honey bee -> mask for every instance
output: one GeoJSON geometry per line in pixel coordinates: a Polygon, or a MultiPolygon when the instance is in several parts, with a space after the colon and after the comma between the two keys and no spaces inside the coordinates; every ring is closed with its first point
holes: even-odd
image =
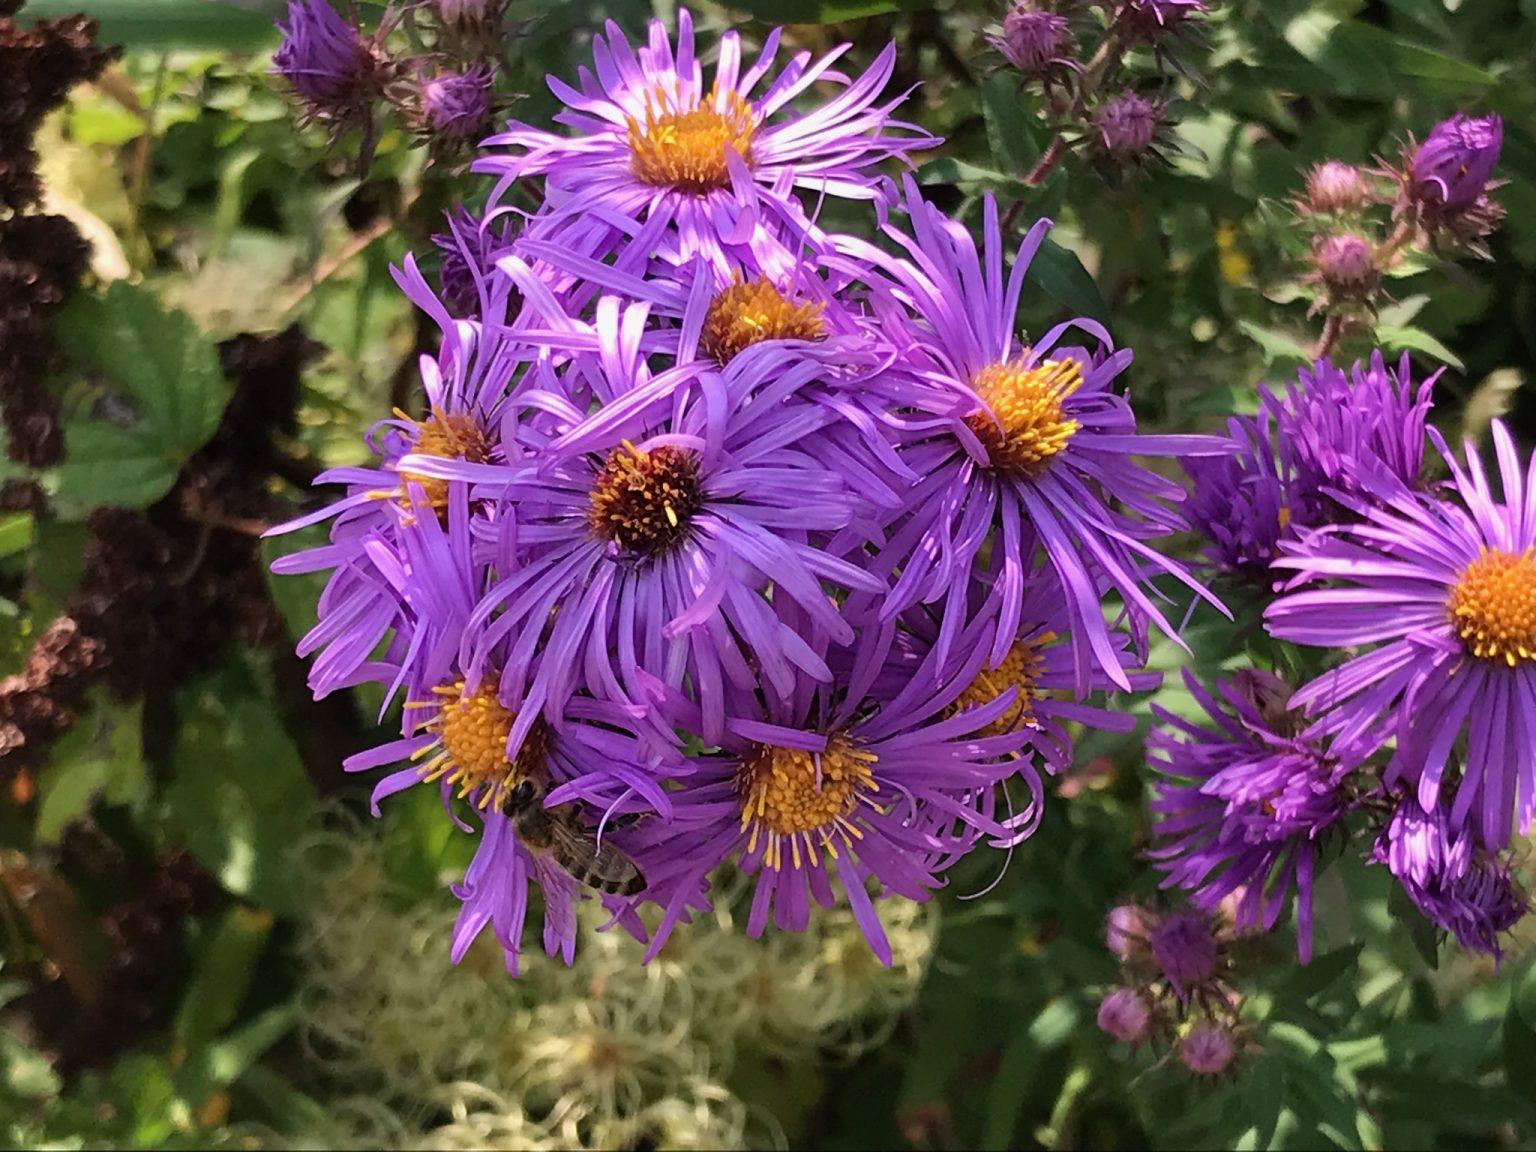
{"type": "Polygon", "coordinates": [[[536,854],[550,856],[578,882],[601,892],[624,896],[634,895],[644,887],[645,880],[638,867],[625,853],[608,843],[601,843],[581,825],[574,807],[563,805],[550,810],[544,806],[544,790],[532,780],[524,778],[507,793],[501,805],[502,812],[512,823],[514,832],[525,847],[536,854]]]}

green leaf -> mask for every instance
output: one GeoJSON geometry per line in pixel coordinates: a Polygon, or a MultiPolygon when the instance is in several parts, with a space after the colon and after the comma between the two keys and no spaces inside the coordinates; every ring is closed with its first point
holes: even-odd
{"type": "Polygon", "coordinates": [[[1239,319],[1238,327],[1254,341],[1264,355],[1266,365],[1307,360],[1310,356],[1310,350],[1286,333],[1264,328],[1250,321],[1239,319]]]}
{"type": "Polygon", "coordinates": [[[1376,338],[1385,351],[1398,351],[1407,350],[1423,352],[1460,371],[1464,371],[1464,364],[1453,352],[1428,333],[1419,328],[1403,325],[1386,324],[1376,327],[1376,338]]]}
{"type": "Polygon", "coordinates": [[[330,576],[327,571],[281,575],[273,574],[271,564],[281,557],[326,544],[329,539],[328,525],[320,524],[282,535],[263,538],[260,543],[262,563],[270,593],[295,640],[302,636],[314,626],[316,619],[316,604],[330,576]]]}
{"type": "Polygon", "coordinates": [[[42,843],[56,842],[69,822],[87,812],[93,798],[100,794],[109,804],[131,804],[144,794],[149,779],[142,755],[141,701],[121,705],[100,691],[92,711],[75,723],[55,745],[39,786],[41,797],[35,833],[42,843]]]}
{"type": "Polygon", "coordinates": [[[181,466],[215,431],[229,395],[214,345],[184,312],[164,309],[150,291],[118,281],[100,296],[76,296],[60,318],[60,340],[79,362],[99,372],[131,406],[136,417],[132,425],[76,418],[66,428],[66,460],[57,475],[59,500],[78,508],[99,505],[144,507],[169,491],[181,466]]]}
{"type": "Polygon", "coordinates": [[[269,911],[237,904],[228,911],[197,957],[192,978],[178,1012],[175,1030],[178,1043],[184,1051],[196,1051],[213,1040],[233,1022],[248,991],[258,962],[272,930],[273,918],[269,911]]]}
{"type": "Polygon", "coordinates": [[[981,87],[982,101],[994,166],[1017,177],[1023,177],[1038,160],[1041,150],[1030,130],[1032,124],[1038,123],[1026,93],[1019,91],[1019,83],[1012,72],[1000,72],[986,78],[981,87]]]}
{"type": "Polygon", "coordinates": [[[169,821],[204,866],[217,875],[228,890],[281,914],[294,911],[299,896],[292,888],[288,851],[306,827],[317,800],[297,752],[271,702],[249,668],[232,662],[216,673],[200,678],[176,694],[180,721],[172,757],[173,777],[166,793],[169,821]]]}
{"type": "Polygon", "coordinates": [[[190,1055],[175,1076],[176,1090],[182,1099],[200,1104],[216,1089],[233,1083],[246,1073],[260,1057],[292,1029],[298,1018],[297,1004],[285,1003],[263,1013],[228,1038],[207,1046],[190,1055]]]}
{"type": "Polygon", "coordinates": [[[28,512],[16,512],[0,516],[0,558],[11,556],[23,551],[31,545],[34,526],[34,517],[28,512]]]}
{"type": "Polygon", "coordinates": [[[1040,247],[1030,267],[1030,278],[1036,286],[1074,315],[1105,319],[1108,311],[1095,281],[1076,254],[1047,236],[1040,247]]]}

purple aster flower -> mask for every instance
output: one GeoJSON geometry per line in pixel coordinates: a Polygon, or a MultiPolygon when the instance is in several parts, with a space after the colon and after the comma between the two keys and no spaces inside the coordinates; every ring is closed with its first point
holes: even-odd
{"type": "Polygon", "coordinates": [[[803,234],[812,228],[794,192],[867,200],[876,196],[879,178],[873,169],[884,160],[937,143],[918,129],[890,118],[902,96],[881,105],[877,101],[895,66],[894,46],[887,46],[865,75],[851,82],[831,68],[848,45],[812,62],[809,53],[795,55],[771,80],[780,32],[770,33],[759,59],[745,69],[736,31],[721,35],[713,82],[706,86],[695,49],[692,17],[681,10],[675,50],[660,21],[651,21],[647,45],[635,50],[614,23],[594,43],[594,70],[581,69],[579,91],[551,76],[549,86],[568,109],[555,117],[575,135],[558,135],[515,122],[485,145],[506,151],[483,156],[474,167],[499,177],[493,203],[518,179],[545,175],[546,197],[538,234],[593,256],[621,239],[643,259],[665,250],[686,261],[699,251],[712,255],[727,246],[751,246],[756,232],[803,234]],[[827,101],[795,116],[790,104],[820,81],[843,89],[827,101]]]}
{"type": "Polygon", "coordinates": [[[1514,883],[1508,866],[1480,847],[1470,826],[1455,823],[1443,804],[1427,812],[1414,795],[1403,796],[1372,847],[1371,862],[1386,865],[1413,902],[1434,925],[1453,936],[1463,949],[1499,956],[1498,935],[1514,926],[1528,910],[1527,898],[1514,883]]]}
{"type": "Polygon", "coordinates": [[[1117,0],[1114,16],[1115,24],[1131,40],[1154,45],[1168,34],[1181,31],[1188,22],[1210,10],[1206,0],[1117,0]]]}
{"type": "Polygon", "coordinates": [[[490,112],[493,83],[493,74],[491,66],[481,63],[462,71],[441,71],[421,80],[419,92],[419,117],[422,129],[433,139],[462,140],[478,133],[485,124],[490,112]]]}
{"type": "Polygon", "coordinates": [[[1035,0],[1014,0],[1004,15],[1000,33],[988,33],[987,40],[1016,68],[1027,76],[1039,76],[1062,67],[1078,69],[1072,53],[1074,48],[1068,20],[1035,0]]]}
{"type": "Polygon", "coordinates": [[[1138,436],[1129,403],[1111,385],[1132,358],[1129,350],[1114,351],[1107,331],[1084,318],[1055,326],[1032,343],[1016,343],[1016,314],[1026,268],[1050,225],[1043,220],[1030,229],[1005,283],[996,201],[985,199],[985,263],[969,231],[924,201],[909,178],[905,197],[914,235],[885,228],[908,257],[900,260],[852,236],[837,238],[845,257],[884,275],[866,274],[881,310],[881,329],[902,355],[887,371],[860,385],[890,406],[887,422],[902,438],[903,461],[921,480],[905,493],[907,512],[889,533],[875,561],[878,571],[898,573],[882,612],[888,619],[914,604],[945,600],[944,612],[964,613],[978,569],[995,573],[984,613],[997,619],[990,662],[1001,663],[1019,632],[1024,591],[1036,571],[1036,548],[1064,592],[1079,690],[1087,692],[1095,663],[1118,687],[1130,689],[1101,607],[1107,589],[1120,594],[1139,643],[1149,621],[1173,636],[1174,632],[1142,584],[1155,573],[1167,573],[1216,603],[1182,566],[1145,542],[1187,526],[1169,504],[1184,499],[1183,487],[1131,462],[1133,455],[1195,456],[1228,452],[1232,445],[1212,436],[1138,436]],[[1062,343],[1074,328],[1098,342],[1095,351],[1062,343]]]}
{"type": "Polygon", "coordinates": [[[1338,763],[1296,732],[1303,724],[1286,710],[1290,688],[1270,673],[1248,668],[1219,683],[1213,696],[1185,669],[1185,686],[1210,719],[1208,724],[1187,720],[1154,705],[1155,726],[1147,737],[1148,762],[1161,776],[1150,804],[1158,845],[1149,853],[1165,874],[1164,885],[1179,885],[1201,911],[1215,912],[1230,894],[1239,893],[1232,915],[1239,931],[1272,928],[1291,890],[1295,890],[1299,955],[1304,963],[1310,958],[1312,883],[1320,841],[1337,828],[1352,806],[1352,795],[1343,785],[1353,766],[1338,763]]]}
{"type": "Polygon", "coordinates": [[[1356,233],[1348,232],[1320,237],[1313,245],[1311,255],[1312,269],[1305,278],[1307,282],[1321,285],[1325,299],[1319,302],[1318,308],[1366,300],[1374,294],[1379,286],[1381,275],[1377,265],[1374,247],[1368,239],[1356,233]]]}
{"type": "Polygon", "coordinates": [[[1404,353],[1395,370],[1388,369],[1379,349],[1365,362],[1356,361],[1347,373],[1325,359],[1303,369],[1281,394],[1261,389],[1261,406],[1274,417],[1276,438],[1285,448],[1293,473],[1293,516],[1298,525],[1311,526],[1354,515],[1337,500],[1371,500],[1385,490],[1422,488],[1423,459],[1433,388],[1440,370],[1414,385],[1410,358],[1404,353]]]}
{"type": "Polygon", "coordinates": [[[1119,161],[1133,161],[1149,153],[1163,125],[1164,105],[1159,101],[1147,98],[1132,90],[1124,90],[1111,96],[1098,107],[1093,116],[1093,128],[1098,146],[1110,157],[1119,161]]]}
{"type": "Polygon", "coordinates": [[[1189,458],[1181,462],[1192,483],[1187,509],[1191,525],[1206,541],[1203,552],[1206,562],[1216,569],[1268,588],[1273,579],[1269,570],[1292,518],[1291,502],[1294,473],[1290,460],[1289,442],[1275,435],[1274,421],[1267,412],[1258,417],[1234,416],[1228,420],[1228,435],[1237,450],[1222,456],[1189,458]]]}
{"type": "Polygon", "coordinates": [[[1173,989],[1180,1002],[1187,1002],[1195,992],[1214,980],[1218,973],[1220,951],[1211,919],[1204,914],[1191,911],[1179,911],[1164,916],[1148,930],[1148,942],[1151,956],[1173,989]]]}
{"type": "MultiPolygon", "coordinates": [[[[271,536],[331,520],[329,543],[279,558],[271,567],[277,575],[327,571],[332,573],[317,605],[318,623],[297,645],[301,657],[319,651],[308,678],[316,697],[365,680],[402,681],[401,668],[411,662],[413,613],[405,606],[401,527],[424,512],[445,523],[460,505],[467,523],[470,515],[466,488],[400,467],[401,458],[411,453],[484,462],[502,458],[506,439],[498,434],[508,393],[525,359],[533,355],[499,325],[455,320],[431,292],[410,256],[396,276],[408,296],[433,318],[444,336],[437,356],[421,359],[421,376],[429,413],[419,421],[402,413],[371,428],[367,440],[379,458],[375,465],[333,468],[319,475],[316,484],[345,484],[348,493],[327,506],[270,531],[271,536]],[[382,662],[373,658],[374,649],[387,638],[390,649],[382,662]]],[[[499,283],[481,283],[487,316],[507,316],[511,290],[504,278],[499,283]]]]}
{"type": "Polygon", "coordinates": [[[1179,1056],[1182,1063],[1191,1071],[1199,1075],[1216,1076],[1224,1072],[1230,1065],[1236,1054],[1232,1033],[1228,1027],[1216,1021],[1206,1021],[1194,1025],[1180,1041],[1179,1056]]]}
{"type": "Polygon", "coordinates": [[[1121,987],[1112,990],[1101,1001],[1096,1014],[1096,1022],[1099,1029],[1118,1041],[1135,1045],[1148,1037],[1153,1013],[1150,1007],[1137,991],[1131,988],[1121,987]]]}
{"type": "MultiPolygon", "coordinates": [[[[837,414],[803,395],[820,370],[808,360],[779,368],[772,357],[739,356],[719,370],[701,361],[650,378],[636,337],[646,309],[637,304],[606,333],[604,352],[516,399],[547,438],[533,467],[409,456],[401,467],[444,479],[463,479],[516,529],[516,557],[477,608],[464,661],[474,675],[484,666],[487,648],[509,638],[511,655],[502,665],[502,695],[518,703],[521,726],[543,711],[553,720],[578,689],[645,712],[687,682],[701,707],[705,744],[719,742],[730,695],[763,685],[780,694],[792,692],[799,671],[827,679],[831,674],[813,646],[819,638],[848,644],[854,633],[828,596],[822,581],[876,593],[880,579],[818,547],[818,539],[842,531],[866,512],[864,500],[841,471],[842,452],[827,431],[837,414]],[[805,614],[799,630],[787,626],[774,610],[794,603],[805,614]],[[590,394],[602,405],[593,413],[570,397],[590,394]]],[[[672,719],[656,714],[656,732],[671,740],[672,719]]]]}
{"type": "Polygon", "coordinates": [[[1305,190],[1300,206],[1305,213],[1322,216],[1341,216],[1362,212],[1374,199],[1364,171],[1356,166],[1335,160],[1329,160],[1313,166],[1306,175],[1305,190]]]}
{"type": "Polygon", "coordinates": [[[1501,119],[1495,115],[1476,117],[1458,114],[1436,125],[1412,154],[1410,169],[1412,195],[1418,200],[1451,209],[1467,209],[1475,205],[1485,192],[1499,159],[1503,136],[1501,119]]]}
{"type": "Polygon", "coordinates": [[[1380,504],[1358,506],[1361,522],[1316,530],[1275,563],[1297,571],[1284,596],[1265,613],[1270,632],[1281,640],[1340,649],[1370,646],[1297,691],[1293,703],[1321,716],[1314,727],[1333,736],[1337,748],[1358,745],[1362,755],[1396,737],[1386,782],[1409,781],[1425,810],[1435,809],[1453,748],[1464,738],[1466,769],[1451,804],[1450,823],[1471,822],[1489,848],[1507,844],[1512,820],[1525,832],[1536,814],[1536,501],[1536,467],[1523,467],[1507,429],[1495,420],[1492,432],[1503,496],[1496,499],[1477,452],[1468,444],[1464,469],[1431,430],[1453,476],[1445,499],[1432,499],[1404,490],[1380,496],[1380,504]]]}
{"type": "MultiPolygon", "coordinates": [[[[950,665],[930,653],[914,676],[892,629],[865,618],[855,633],[851,651],[826,656],[838,671],[831,683],[800,673],[788,696],[763,693],[755,717],[743,713],[728,720],[720,754],[701,758],[681,788],[668,794],[675,811],[674,823],[651,834],[672,862],[654,866],[653,884],[687,897],[720,863],[734,858],[740,871],[756,878],[746,929],[756,937],[771,920],[780,930],[803,931],[811,902],[832,907],[840,887],[876,957],[890,965],[891,949],[867,889],[872,880],[880,891],[921,901],[942,884],[941,873],[980,842],[1008,848],[1029,836],[1038,822],[1044,792],[1031,761],[1018,757],[1025,744],[1022,730],[994,730],[1014,701],[1013,689],[979,707],[968,707],[961,696],[981,667],[981,649],[950,665]],[[1028,787],[1029,799],[1023,810],[999,812],[1009,798],[999,785],[1017,775],[1028,787]]],[[[682,912],[674,897],[652,942],[654,954],[682,912]]]]}

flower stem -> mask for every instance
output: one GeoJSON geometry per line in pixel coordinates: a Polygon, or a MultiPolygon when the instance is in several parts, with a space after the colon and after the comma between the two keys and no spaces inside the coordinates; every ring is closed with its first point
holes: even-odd
{"type": "Polygon", "coordinates": [[[1344,326],[1342,318],[1335,314],[1331,314],[1326,318],[1322,332],[1316,345],[1312,352],[1313,361],[1326,357],[1332,351],[1342,334],[1344,326]]]}

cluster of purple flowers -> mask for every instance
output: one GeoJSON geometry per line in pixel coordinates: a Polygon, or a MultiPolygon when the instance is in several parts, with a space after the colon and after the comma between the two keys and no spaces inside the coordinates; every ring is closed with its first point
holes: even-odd
{"type": "Polygon", "coordinates": [[[638,47],[610,23],[574,86],[552,77],[564,134],[514,122],[484,142],[473,167],[496,181],[486,212],[451,218],[441,294],[408,257],[397,280],[443,332],[440,352],[421,361],[427,412],[380,422],[369,437],[378,462],[326,473],[347,495],[289,527],[329,520],[329,543],[282,559],[275,570],[329,572],[315,627],[302,641],[317,694],[372,680],[403,704],[400,737],[349,761],[350,770],[386,769],[373,799],[425,783],[478,841],[451,950],[456,960],[488,924],[514,969],[532,886],[541,894],[545,950],[572,955],[576,901],[596,887],[613,921],[659,950],[672,927],[708,906],[710,876],[727,862],[754,878],[747,930],[804,928],[810,904],[847,900],[879,958],[891,956],[873,897],[927,898],[953,863],[981,844],[1008,848],[1030,834],[1041,816],[1042,774],[1070,762],[1069,723],[1129,730],[1134,719],[1096,706],[1095,692],[1155,686],[1143,665],[1150,629],[1172,632],[1151,582],[1166,576],[1210,596],[1156,541],[1186,528],[1182,486],[1132,460],[1229,452],[1220,437],[1139,435],[1119,382],[1131,359],[1095,321],[1073,320],[1022,340],[1016,318],[1030,260],[1050,222],[1035,223],[1009,265],[995,203],[986,202],[982,243],[925,199],[910,177],[899,188],[876,167],[938,143],[894,115],[891,48],[854,79],[833,68],[844,51],[783,54],[777,31],[751,59],[734,31],[720,36],[708,81],[686,11],[671,39],[658,21],[638,47]],[[807,207],[827,197],[868,202],[882,242],[822,230],[807,207]],[[542,178],[539,204],[522,211],[514,197],[542,178]]]}
{"type": "MultiPolygon", "coordinates": [[[[1294,891],[1300,954],[1310,955],[1312,880],[1327,843],[1363,835],[1368,860],[1387,867],[1425,917],[1467,949],[1498,955],[1499,937],[1528,910],[1507,852],[1513,828],[1527,833],[1536,817],[1536,463],[1522,461],[1504,424],[1492,423],[1497,489],[1470,443],[1460,461],[1428,421],[1434,376],[1413,384],[1406,355],[1393,371],[1378,353],[1346,372],[1321,359],[1282,392],[1262,390],[1258,415],[1231,419],[1232,455],[1187,462],[1195,483],[1190,509],[1211,568],[1239,583],[1278,593],[1263,614],[1272,638],[1323,651],[1313,674],[1295,690],[1271,673],[1246,668],[1209,688],[1186,678],[1202,716],[1198,721],[1160,710],[1146,747],[1159,779],[1152,809],[1159,842],[1153,853],[1169,884],[1186,889],[1197,907],[1208,911],[1231,899],[1239,929],[1270,929],[1294,891]],[[1449,476],[1437,480],[1436,456],[1449,476]]],[[[1490,174],[1476,139],[1457,166],[1439,154],[1426,165],[1440,171],[1446,197],[1471,170],[1480,190],[1490,174]]],[[[1357,175],[1322,167],[1314,173],[1310,195],[1321,206],[1349,201],[1357,175]]],[[[1423,150],[1467,127],[1459,117],[1433,133],[1423,150]]],[[[1486,193],[1465,187],[1456,192],[1469,202],[1486,193]]]]}
{"type": "Polygon", "coordinates": [[[1484,241],[1502,216],[1502,209],[1490,198],[1491,178],[1502,146],[1502,123],[1499,117],[1457,115],[1436,125],[1421,144],[1410,137],[1394,162],[1383,159],[1368,169],[1330,158],[1306,172],[1304,191],[1294,199],[1297,215],[1309,237],[1311,267],[1304,279],[1314,290],[1313,312],[1325,313],[1340,326],[1362,326],[1381,292],[1384,273],[1415,250],[1465,251],[1487,257],[1484,241]]]}
{"type": "Polygon", "coordinates": [[[444,0],[413,6],[411,50],[395,51],[390,33],[400,24],[401,12],[387,8],[371,32],[364,33],[354,0],[345,18],[328,0],[288,0],[286,19],[278,24],[284,38],[272,64],[304,108],[305,118],[329,125],[334,141],[353,128],[359,132],[360,167],[366,172],[377,137],[379,112],[386,107],[430,145],[433,156],[445,156],[485,133],[496,103],[495,76],[509,27],[504,15],[508,0],[444,0]]]}
{"type": "Polygon", "coordinates": [[[1189,39],[1211,7],[1205,0],[1116,0],[1103,6],[1076,0],[1013,0],[999,25],[987,37],[1009,67],[1019,74],[1019,87],[1033,86],[1044,98],[1044,115],[1062,135],[1026,180],[1036,184],[1053,165],[1068,138],[1098,162],[1107,176],[1114,177],[1120,170],[1165,157],[1173,146],[1165,85],[1155,80],[1151,86],[1126,74],[1127,53],[1137,48],[1152,48],[1160,82],[1169,65],[1179,67],[1175,49],[1179,41],[1189,39]]]}
{"type": "Polygon", "coordinates": [[[1175,1054],[1188,1071],[1203,1076],[1219,1076],[1230,1068],[1244,1046],[1244,1030],[1240,1022],[1241,996],[1228,977],[1232,966],[1231,947],[1236,938],[1229,899],[1212,914],[1186,909],[1161,911],[1141,904],[1124,904],[1112,909],[1105,922],[1105,945],[1121,962],[1121,981],[1101,998],[1096,1018],[1099,1029],[1116,1040],[1136,1047],[1144,1043],[1165,1049],[1164,1060],[1175,1054]]]}

